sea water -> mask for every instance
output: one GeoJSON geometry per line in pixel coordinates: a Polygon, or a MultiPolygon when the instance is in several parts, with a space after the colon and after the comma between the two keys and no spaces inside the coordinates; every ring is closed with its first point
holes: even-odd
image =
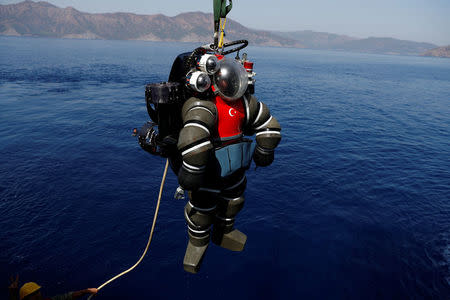
{"type": "MultiPolygon", "coordinates": [[[[274,48],[249,47],[246,51],[255,65],[257,98],[266,103],[281,125],[283,138],[271,167],[249,169],[245,208],[238,216],[236,226],[249,236],[244,252],[236,253],[211,245],[198,275],[183,272],[182,264],[187,238],[183,209],[185,201],[172,199],[178,181],[172,172],[168,175],[154,237],[149,253],[138,268],[101,290],[98,299],[450,299],[450,59],[395,56],[274,48]]],[[[180,53],[193,50],[197,44],[126,41],[93,41],[0,37],[0,280],[6,287],[10,275],[18,273],[22,282],[35,281],[43,286],[43,293],[49,296],[62,292],[97,286],[135,263],[145,247],[155,207],[165,160],[142,151],[131,131],[148,120],[144,98],[144,84],[167,80],[173,60],[180,53]]]]}

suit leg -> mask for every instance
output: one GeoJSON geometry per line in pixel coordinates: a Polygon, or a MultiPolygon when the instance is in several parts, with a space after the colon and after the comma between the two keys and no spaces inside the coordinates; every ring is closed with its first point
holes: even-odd
{"type": "Polygon", "coordinates": [[[212,241],[216,244],[224,248],[234,251],[242,251],[245,245],[247,238],[245,234],[234,228],[235,218],[244,205],[244,193],[246,185],[246,179],[245,174],[240,173],[240,175],[225,188],[221,192],[217,200],[217,208],[214,221],[214,228],[212,236],[212,241]]]}
{"type": "Polygon", "coordinates": [[[187,223],[189,240],[185,255],[183,262],[184,270],[191,273],[197,273],[199,270],[210,240],[210,230],[213,222],[216,209],[216,199],[217,195],[209,192],[201,191],[188,192],[190,199],[186,205],[184,210],[185,218],[187,223]]]}

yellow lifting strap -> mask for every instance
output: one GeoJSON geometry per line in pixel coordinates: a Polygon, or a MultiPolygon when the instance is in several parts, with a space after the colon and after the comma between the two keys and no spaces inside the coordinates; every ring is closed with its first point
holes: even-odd
{"type": "Polygon", "coordinates": [[[218,46],[219,49],[223,47],[224,41],[224,31],[226,23],[226,18],[221,18],[221,24],[222,22],[221,27],[220,38],[218,46]]]}

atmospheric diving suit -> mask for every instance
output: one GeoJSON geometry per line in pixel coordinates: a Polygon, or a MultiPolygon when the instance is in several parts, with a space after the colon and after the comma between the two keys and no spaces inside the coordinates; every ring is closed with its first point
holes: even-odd
{"type": "MultiPolygon", "coordinates": [[[[258,101],[253,95],[253,64],[245,59],[240,60],[216,54],[208,57],[209,67],[212,71],[210,92],[206,97],[192,96],[183,105],[181,110],[182,126],[178,140],[177,147],[182,159],[181,165],[178,171],[178,180],[181,187],[188,191],[189,199],[183,212],[187,223],[189,239],[183,263],[185,271],[197,273],[210,240],[221,247],[235,251],[243,251],[247,236],[234,227],[236,217],[244,205],[244,193],[247,182],[245,174],[250,165],[252,158],[257,166],[268,166],[274,161],[274,150],[281,140],[280,125],[264,103],[258,101]],[[244,137],[256,135],[256,144],[244,137]]],[[[202,86],[207,79],[200,79],[197,76],[195,84],[202,86]]],[[[208,60],[204,64],[208,69],[208,60]]],[[[191,75],[189,82],[193,80],[191,75]]],[[[201,65],[202,56],[199,60],[201,65]]]]}

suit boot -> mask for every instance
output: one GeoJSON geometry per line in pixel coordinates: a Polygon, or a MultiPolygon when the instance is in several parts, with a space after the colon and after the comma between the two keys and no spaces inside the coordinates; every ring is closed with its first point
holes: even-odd
{"type": "Polygon", "coordinates": [[[189,201],[185,207],[185,216],[188,226],[189,241],[186,250],[183,262],[184,270],[194,274],[198,272],[209,244],[210,236],[210,229],[215,211],[215,207],[203,208],[196,207],[189,201]]]}
{"type": "Polygon", "coordinates": [[[186,250],[183,262],[183,266],[185,271],[195,274],[199,271],[202,262],[206,251],[209,245],[210,232],[200,234],[193,232],[189,229],[189,241],[186,250]]]}
{"type": "Polygon", "coordinates": [[[237,229],[234,228],[234,219],[230,219],[224,220],[216,217],[216,222],[215,220],[212,236],[212,242],[224,248],[234,251],[242,251],[244,248],[247,239],[246,235],[237,229]]]}

